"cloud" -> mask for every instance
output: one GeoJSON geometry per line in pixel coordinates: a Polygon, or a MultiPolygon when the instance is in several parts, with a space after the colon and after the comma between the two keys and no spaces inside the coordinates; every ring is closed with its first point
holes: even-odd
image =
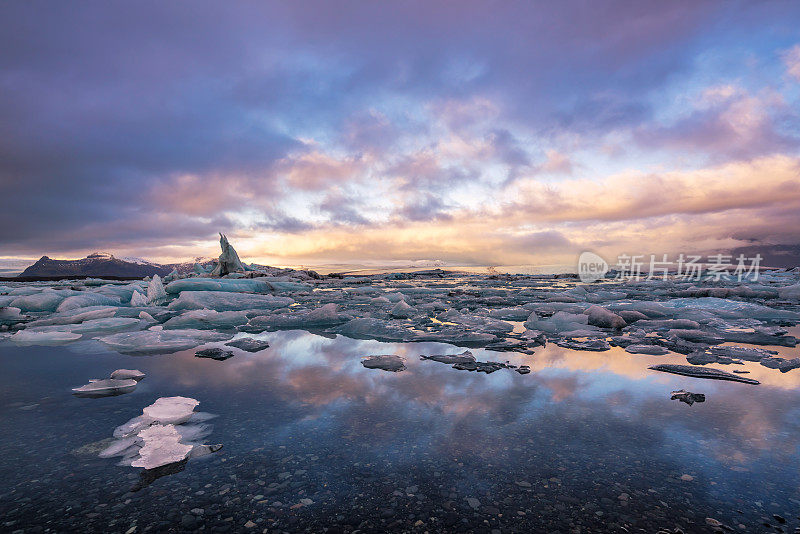
{"type": "Polygon", "coordinates": [[[184,5],[149,2],[132,7],[111,2],[68,6],[10,2],[0,6],[0,242],[3,255],[78,255],[101,249],[174,260],[214,251],[217,230],[247,242],[247,251],[261,259],[338,258],[345,260],[434,257],[463,262],[531,262],[570,257],[579,247],[678,246],[692,230],[707,246],[741,246],[743,237],[789,246],[796,241],[796,163],[800,125],[796,87],[798,56],[797,4],[749,4],[732,11],[725,2],[490,4],[469,0],[455,10],[446,2],[317,5],[247,4],[195,6],[187,18],[184,5]]]}
{"type": "Polygon", "coordinates": [[[800,44],[798,44],[783,53],[783,58],[786,68],[787,74],[796,80],[800,82],[800,44]]]}

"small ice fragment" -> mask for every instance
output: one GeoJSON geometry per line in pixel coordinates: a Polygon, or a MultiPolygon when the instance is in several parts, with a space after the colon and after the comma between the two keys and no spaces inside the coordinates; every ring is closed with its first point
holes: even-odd
{"type": "Polygon", "coordinates": [[[689,392],[685,390],[680,390],[671,392],[671,400],[678,400],[687,404],[691,406],[696,402],[700,403],[705,402],[705,395],[696,393],[689,392]]]}
{"type": "Polygon", "coordinates": [[[195,357],[211,359],[219,361],[223,361],[228,359],[234,356],[233,352],[224,350],[220,348],[215,347],[213,348],[206,349],[195,352],[195,357]]]}
{"type": "Polygon", "coordinates": [[[366,368],[373,369],[380,369],[392,372],[400,372],[406,369],[404,360],[401,356],[395,355],[371,355],[361,360],[362,365],[366,368]]]}

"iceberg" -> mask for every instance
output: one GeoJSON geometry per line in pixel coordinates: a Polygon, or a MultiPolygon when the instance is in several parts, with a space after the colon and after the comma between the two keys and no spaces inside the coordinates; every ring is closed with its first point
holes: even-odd
{"type": "Polygon", "coordinates": [[[162,282],[158,274],[154,274],[148,285],[147,292],[147,298],[149,303],[154,304],[159,304],[166,300],[168,296],[165,290],[162,282]]]}
{"type": "Polygon", "coordinates": [[[246,270],[234,248],[230,244],[226,236],[220,233],[220,246],[222,251],[219,257],[216,267],[212,270],[211,275],[221,277],[230,273],[243,272],[246,270]]]}

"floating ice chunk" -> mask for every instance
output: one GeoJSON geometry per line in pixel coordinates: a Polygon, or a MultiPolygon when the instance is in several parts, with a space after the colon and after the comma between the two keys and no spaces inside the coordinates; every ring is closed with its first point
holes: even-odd
{"type": "Polygon", "coordinates": [[[583,313],[588,316],[588,324],[600,327],[618,329],[624,328],[627,324],[623,318],[607,309],[596,305],[593,305],[588,308],[583,313]]]}
{"type": "Polygon", "coordinates": [[[231,292],[213,291],[183,291],[178,298],[169,305],[169,309],[175,311],[209,308],[218,311],[237,311],[253,309],[276,309],[291,305],[295,301],[288,297],[280,297],[269,295],[261,295],[231,292]]]}
{"type": "Polygon", "coordinates": [[[163,424],[180,424],[189,420],[193,413],[195,407],[199,405],[199,401],[195,399],[178,396],[173,397],[162,397],[158,399],[152,404],[143,409],[143,415],[163,424]]]}
{"type": "Polygon", "coordinates": [[[662,303],[649,301],[635,301],[626,303],[612,303],[608,308],[617,313],[622,310],[629,311],[636,311],[650,318],[667,318],[674,317],[677,312],[674,308],[668,307],[662,303]]]}
{"type": "Polygon", "coordinates": [[[467,350],[460,354],[456,354],[452,355],[448,354],[427,356],[420,355],[421,360],[431,360],[446,364],[467,363],[477,361],[471,351],[467,350]]]}
{"type": "Polygon", "coordinates": [[[700,330],[700,325],[698,322],[686,319],[644,319],[636,322],[636,327],[650,331],[651,330],[667,330],[671,329],[692,330],[700,330]]]}
{"type": "Polygon", "coordinates": [[[132,379],[121,379],[109,378],[111,379],[92,380],[86,385],[72,389],[73,394],[80,397],[103,397],[120,395],[131,392],[137,387],[137,381],[132,379]]]}
{"type": "Polygon", "coordinates": [[[765,358],[778,354],[777,351],[747,347],[725,346],[714,346],[709,349],[709,352],[716,357],[723,357],[734,358],[748,361],[757,362],[765,358]]]}
{"type": "Polygon", "coordinates": [[[122,303],[118,297],[112,297],[92,292],[87,291],[77,295],[69,296],[59,304],[57,308],[57,312],[64,312],[70,310],[92,306],[118,306],[122,303]]]}
{"type": "Polygon", "coordinates": [[[149,303],[148,299],[143,294],[138,291],[133,291],[129,305],[133,307],[143,307],[148,305],[149,303]]]}
{"type": "Polygon", "coordinates": [[[76,333],[90,335],[103,334],[124,331],[140,327],[140,320],[135,318],[113,317],[109,318],[105,318],[88,320],[76,325],[69,325],[69,331],[76,333]]]}
{"type": "Polygon", "coordinates": [[[202,350],[195,352],[195,357],[211,359],[219,361],[223,361],[228,359],[234,356],[233,352],[228,350],[227,351],[217,347],[202,350]]]}
{"type": "Polygon", "coordinates": [[[767,357],[760,360],[760,364],[771,369],[777,369],[784,373],[797,368],[800,368],[800,358],[796,358],[788,360],[783,358],[775,357],[767,357]]]}
{"type": "Polygon", "coordinates": [[[703,297],[699,298],[682,298],[674,299],[664,302],[664,306],[671,307],[675,309],[690,308],[707,310],[721,317],[734,318],[750,318],[762,320],[783,320],[800,321],[800,314],[786,310],[780,310],[748,302],[712,297],[703,297]]]}
{"type": "Polygon", "coordinates": [[[485,333],[500,334],[508,333],[513,331],[513,325],[503,321],[491,318],[474,315],[463,314],[455,310],[450,311],[440,314],[436,318],[440,321],[446,323],[455,323],[464,326],[470,327],[485,333]]]}
{"type": "Polygon", "coordinates": [[[444,343],[448,343],[459,346],[486,346],[491,343],[497,341],[498,337],[490,333],[473,331],[466,327],[460,326],[448,326],[437,331],[427,332],[423,334],[417,334],[416,340],[421,341],[431,341],[444,343]]]}
{"type": "Polygon", "coordinates": [[[258,352],[269,347],[269,342],[252,338],[242,338],[226,343],[226,346],[231,346],[249,352],[258,352]]]}
{"type": "Polygon", "coordinates": [[[393,317],[400,318],[407,318],[412,317],[416,314],[416,310],[411,306],[407,304],[404,300],[400,300],[392,309],[390,313],[393,317]]]}
{"type": "Polygon", "coordinates": [[[522,307],[507,307],[505,308],[494,309],[489,312],[489,317],[510,321],[526,321],[530,315],[530,311],[522,307]]]}
{"type": "Polygon", "coordinates": [[[600,330],[593,326],[588,326],[589,316],[582,314],[575,314],[559,311],[548,319],[541,319],[537,316],[536,312],[532,313],[524,325],[528,329],[541,331],[553,334],[579,330],[600,330]]]}
{"type": "Polygon", "coordinates": [[[147,469],[152,469],[187,459],[192,449],[192,445],[182,444],[180,435],[173,425],[153,425],[139,432],[138,436],[143,440],[143,445],[139,452],[139,456],[130,464],[134,467],[141,467],[147,469]]]}
{"type": "Polygon", "coordinates": [[[190,278],[173,281],[165,287],[166,292],[170,294],[178,294],[184,291],[215,291],[234,292],[257,293],[266,293],[272,291],[272,286],[262,279],[221,279],[199,278],[190,278]]]}
{"type": "Polygon", "coordinates": [[[117,379],[121,380],[126,379],[131,379],[137,381],[141,381],[146,375],[142,372],[138,370],[124,369],[117,369],[111,373],[110,377],[113,379],[117,379]]]}
{"type": "Polygon", "coordinates": [[[53,314],[45,318],[27,323],[27,327],[55,325],[75,324],[90,320],[106,318],[114,316],[120,308],[116,306],[93,306],[85,308],[77,308],[53,314]]]}
{"type": "Polygon", "coordinates": [[[392,372],[400,372],[406,369],[405,362],[401,356],[395,355],[372,355],[362,359],[361,362],[365,368],[374,369],[379,369],[392,372]]]}
{"type": "Polygon", "coordinates": [[[393,323],[373,318],[356,318],[337,328],[335,331],[349,337],[365,339],[371,339],[391,341],[409,341],[415,337],[415,333],[403,327],[393,323]]]}
{"type": "Polygon", "coordinates": [[[724,339],[718,335],[700,330],[688,329],[670,329],[664,334],[668,337],[676,337],[697,343],[714,344],[719,344],[725,341],[724,339]]]}
{"type": "Polygon", "coordinates": [[[237,252],[235,250],[230,244],[226,236],[220,233],[220,244],[222,252],[219,257],[218,263],[211,273],[212,276],[222,276],[236,272],[244,272],[245,268],[238,256],[237,252]]]}
{"type": "Polygon", "coordinates": [[[70,291],[57,291],[50,289],[46,289],[39,293],[17,297],[8,305],[19,308],[25,312],[54,312],[65,299],[74,293],[70,291]]]}
{"type": "Polygon", "coordinates": [[[51,330],[45,331],[30,329],[25,329],[17,332],[8,339],[19,345],[58,345],[68,343],[79,339],[83,336],[78,333],[74,333],[67,331],[51,330]]]}
{"type": "Polygon", "coordinates": [[[178,273],[177,269],[173,268],[173,270],[164,277],[164,281],[168,283],[179,278],[180,278],[180,274],[178,273]]]}
{"type": "Polygon", "coordinates": [[[338,306],[334,303],[328,303],[321,307],[307,312],[303,312],[282,314],[277,314],[266,316],[258,316],[251,319],[248,326],[245,330],[252,332],[260,332],[266,330],[320,328],[342,324],[352,319],[351,315],[338,312],[338,306]]]}
{"type": "Polygon", "coordinates": [[[21,314],[21,308],[9,307],[5,307],[0,307],[0,325],[9,325],[24,321],[28,318],[21,314]]]}
{"type": "Polygon", "coordinates": [[[603,351],[610,350],[610,344],[606,341],[602,339],[598,339],[578,340],[569,338],[557,341],[556,344],[561,347],[575,350],[594,351],[603,351]]]}
{"type": "Polygon", "coordinates": [[[640,312],[633,310],[617,310],[617,314],[625,320],[627,324],[631,324],[640,320],[646,320],[647,316],[640,312]]]}
{"type": "Polygon", "coordinates": [[[193,348],[205,343],[215,341],[225,341],[231,338],[232,334],[203,330],[192,329],[170,330],[156,330],[152,329],[133,332],[125,332],[99,338],[100,341],[112,349],[121,353],[136,354],[145,354],[170,353],[193,348]]]}
{"type": "Polygon", "coordinates": [[[649,369],[659,371],[698,378],[714,379],[740,382],[750,384],[761,384],[757,380],[746,378],[714,368],[710,368],[676,364],[659,364],[649,367],[649,369]]]}
{"type": "Polygon", "coordinates": [[[691,406],[696,402],[700,403],[705,402],[705,395],[696,393],[689,392],[685,390],[680,390],[671,392],[671,400],[678,400],[687,404],[691,406]]]}
{"type": "Polygon", "coordinates": [[[164,303],[162,302],[168,298],[162,282],[158,274],[154,274],[148,285],[147,292],[147,298],[149,303],[156,304],[164,303]]]}
{"type": "Polygon", "coordinates": [[[632,354],[659,355],[666,355],[669,351],[665,347],[656,345],[633,344],[626,347],[625,351],[632,354]]]}
{"type": "Polygon", "coordinates": [[[249,322],[245,313],[232,311],[222,312],[206,309],[200,310],[191,310],[179,316],[172,318],[163,323],[164,329],[178,329],[185,328],[208,329],[231,329],[249,322]]]}
{"type": "Polygon", "coordinates": [[[156,322],[152,315],[151,315],[145,311],[141,311],[138,316],[140,320],[150,323],[152,323],[156,322]]]}
{"type": "Polygon", "coordinates": [[[800,283],[795,284],[778,288],[778,294],[779,298],[786,300],[800,300],[800,283]]]}

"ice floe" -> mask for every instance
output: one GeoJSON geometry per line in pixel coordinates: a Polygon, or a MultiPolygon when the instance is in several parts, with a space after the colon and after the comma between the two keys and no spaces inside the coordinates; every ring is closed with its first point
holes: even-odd
{"type": "Polygon", "coordinates": [[[401,356],[397,355],[372,355],[362,359],[361,362],[365,368],[374,369],[379,369],[391,372],[400,372],[406,369],[405,362],[401,356]]]}
{"type": "Polygon", "coordinates": [[[71,389],[74,395],[82,397],[103,397],[120,395],[131,392],[137,387],[137,381],[132,379],[126,379],[111,378],[107,379],[90,380],[88,384],[77,388],[71,389]]]}
{"type": "Polygon", "coordinates": [[[110,348],[122,353],[139,354],[171,353],[193,348],[208,342],[226,341],[231,338],[232,334],[197,329],[159,330],[150,329],[141,331],[121,333],[100,337],[99,340],[110,348]]]}

